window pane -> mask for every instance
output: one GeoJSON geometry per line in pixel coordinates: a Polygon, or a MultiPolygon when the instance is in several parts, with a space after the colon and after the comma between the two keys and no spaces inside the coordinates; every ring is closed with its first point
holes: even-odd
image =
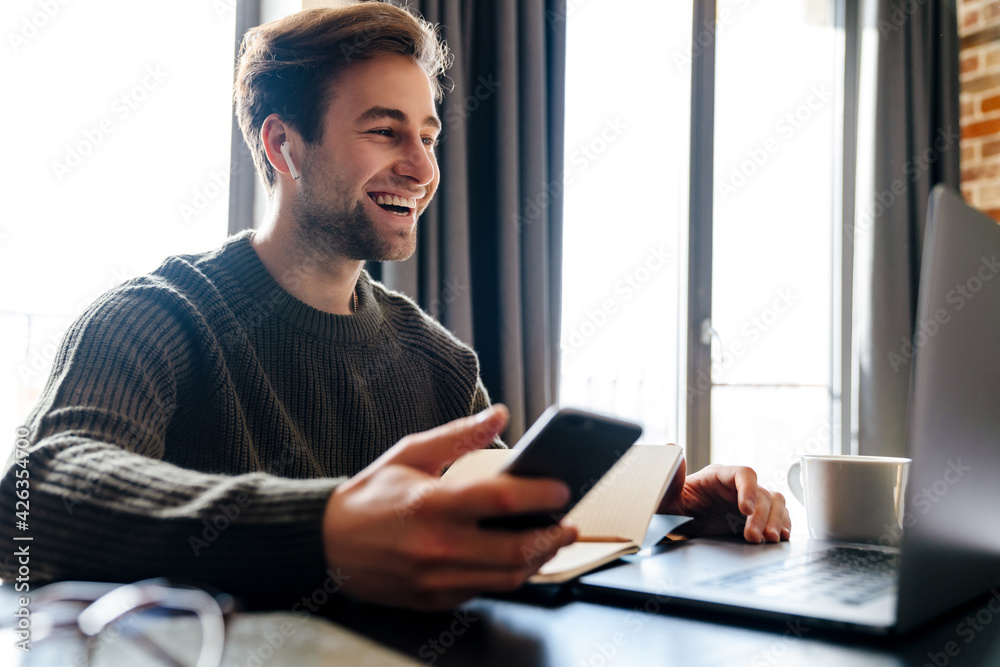
{"type": "MultiPolygon", "coordinates": [[[[713,253],[713,325],[719,336],[713,343],[711,460],[753,466],[768,489],[786,491],[786,469],[809,446],[822,453],[831,452],[831,398],[834,200],[839,197],[835,176],[839,168],[843,35],[832,25],[833,0],[800,0],[784,3],[750,3],[734,0],[721,0],[717,49],[713,253]]],[[[791,500],[793,514],[800,508],[791,500]]]]}
{"type": "Polygon", "coordinates": [[[566,150],[561,401],[643,422],[645,442],[678,442],[678,352],[684,327],[682,285],[686,284],[686,242],[689,148],[691,4],[650,0],[630,2],[626,12],[619,2],[597,1],[568,5],[566,150]],[[620,45],[612,49],[609,36],[629,35],[626,60],[620,45]]]}
{"type": "Polygon", "coordinates": [[[832,291],[831,272],[836,124],[840,119],[838,88],[842,69],[838,62],[840,33],[826,21],[825,2],[749,3],[730,0],[719,3],[720,31],[717,50],[713,267],[713,325],[722,340],[713,351],[717,362],[712,381],[727,384],[767,383],[828,384],[830,373],[830,318],[832,291]],[[763,40],[762,35],[781,36],[763,40]]]}
{"type": "Polygon", "coordinates": [[[0,292],[0,317],[3,327],[0,368],[4,375],[0,400],[0,456],[5,457],[19,425],[45,382],[62,330],[94,297],[123,280],[153,270],[165,256],[211,248],[226,237],[235,2],[182,1],[162,3],[104,0],[66,4],[18,0],[5,3],[9,30],[0,65],[0,84],[6,91],[19,91],[17,106],[8,108],[8,159],[0,163],[0,178],[11,187],[0,224],[0,283],[10,287],[0,292]]]}

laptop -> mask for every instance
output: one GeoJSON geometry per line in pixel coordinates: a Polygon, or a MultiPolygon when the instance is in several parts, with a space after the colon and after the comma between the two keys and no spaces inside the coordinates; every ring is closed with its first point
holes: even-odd
{"type": "Polygon", "coordinates": [[[965,204],[959,195],[939,185],[930,194],[918,303],[914,363],[910,389],[907,455],[913,459],[906,495],[906,527],[899,548],[798,539],[778,544],[749,545],[734,539],[701,538],[662,545],[624,564],[581,577],[577,592],[619,602],[694,606],[874,634],[904,633],[1000,585],[1000,265],[1000,224],[965,204]]]}

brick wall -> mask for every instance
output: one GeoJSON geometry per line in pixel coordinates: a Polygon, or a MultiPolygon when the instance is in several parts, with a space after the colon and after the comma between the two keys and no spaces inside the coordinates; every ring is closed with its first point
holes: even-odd
{"type": "Polygon", "coordinates": [[[962,191],[968,203],[987,212],[1000,222],[1000,2],[993,0],[958,0],[958,21],[961,40],[960,63],[961,90],[960,95],[962,135],[961,144],[961,169],[962,191]]]}

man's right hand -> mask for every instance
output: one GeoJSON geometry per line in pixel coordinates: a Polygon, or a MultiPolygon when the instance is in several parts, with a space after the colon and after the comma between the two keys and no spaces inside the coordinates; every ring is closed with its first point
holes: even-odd
{"type": "Polygon", "coordinates": [[[480,518],[511,513],[558,511],[568,503],[569,489],[556,480],[531,480],[503,474],[485,481],[442,481],[440,472],[464,453],[488,446],[506,425],[509,414],[503,405],[495,405],[476,416],[460,419],[428,431],[407,436],[354,477],[338,487],[330,497],[322,520],[327,563],[344,575],[343,592],[369,602],[422,609],[448,609],[484,591],[508,591],[518,588],[562,547],[576,541],[576,529],[565,524],[529,531],[513,532],[480,528],[477,523],[480,518]]]}

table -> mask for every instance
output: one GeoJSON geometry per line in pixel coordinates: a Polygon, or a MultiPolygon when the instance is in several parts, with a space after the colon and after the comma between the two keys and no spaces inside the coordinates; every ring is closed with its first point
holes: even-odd
{"type": "MultiPolygon", "coordinates": [[[[327,605],[321,615],[296,614],[286,610],[242,611],[231,621],[223,664],[242,667],[332,665],[393,667],[412,665],[533,667],[598,667],[677,664],[682,665],[850,667],[1000,666],[1000,596],[986,595],[909,636],[884,638],[860,637],[812,628],[801,622],[765,622],[668,606],[652,599],[645,605],[633,601],[619,606],[583,599],[568,587],[532,587],[507,598],[478,598],[450,612],[427,614],[341,601],[327,605]]],[[[56,648],[38,645],[27,655],[13,650],[10,633],[3,633],[0,664],[22,665],[81,664],[59,657],[56,648]]],[[[168,640],[182,643],[191,630],[178,620],[163,629],[168,640]]],[[[4,620],[9,618],[15,595],[8,585],[0,589],[0,611],[4,620]]]]}
{"type": "Polygon", "coordinates": [[[337,610],[330,617],[427,664],[487,667],[495,666],[608,667],[615,665],[710,665],[764,667],[779,665],[819,667],[995,666],[1000,665],[1000,612],[1000,606],[989,595],[908,636],[883,638],[861,637],[812,628],[802,623],[750,621],[736,617],[653,604],[649,613],[633,602],[621,607],[583,601],[563,593],[544,599],[476,599],[449,614],[421,614],[360,607],[337,610]],[[969,615],[982,621],[973,635],[955,630],[969,615]]]}

